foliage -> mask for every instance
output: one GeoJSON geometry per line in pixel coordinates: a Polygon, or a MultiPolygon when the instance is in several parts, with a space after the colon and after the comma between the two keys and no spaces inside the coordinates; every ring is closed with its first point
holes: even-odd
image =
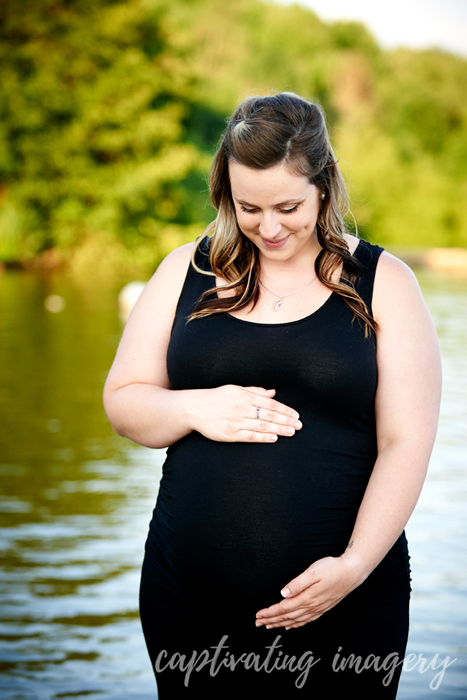
{"type": "Polygon", "coordinates": [[[92,3],[43,0],[26,6],[9,4],[4,18],[0,76],[2,129],[0,152],[0,176],[2,183],[2,259],[26,259],[52,247],[65,250],[87,244],[87,239],[101,236],[124,248],[143,247],[155,259],[166,251],[160,240],[167,228],[179,233],[193,220],[197,204],[189,199],[190,182],[205,188],[204,175],[208,164],[199,149],[186,141],[184,122],[188,114],[192,81],[182,60],[172,48],[163,24],[165,5],[141,1],[92,3]]]}
{"type": "Polygon", "coordinates": [[[363,25],[352,22],[326,23],[304,7],[251,0],[95,0],[3,0],[0,11],[0,260],[25,263],[49,250],[83,268],[105,256],[111,265],[152,268],[171,248],[195,237],[215,214],[207,203],[207,176],[210,159],[229,112],[249,93],[289,89],[321,102],[326,112],[334,144],[351,187],[352,208],[364,236],[382,244],[467,245],[467,226],[460,208],[466,194],[467,141],[466,60],[441,51],[382,51],[363,25]]]}

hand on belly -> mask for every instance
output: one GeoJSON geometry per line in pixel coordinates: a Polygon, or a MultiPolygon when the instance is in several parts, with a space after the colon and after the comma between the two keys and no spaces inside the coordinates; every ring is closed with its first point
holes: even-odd
{"type": "Polygon", "coordinates": [[[211,389],[202,389],[191,392],[187,411],[190,427],[211,440],[223,442],[275,442],[279,436],[292,436],[302,427],[297,411],[274,399],[275,390],[266,390],[260,387],[244,387],[233,385],[226,385],[211,389]]]}
{"type": "Polygon", "coordinates": [[[365,577],[354,569],[341,557],[325,557],[316,561],[301,574],[286,585],[281,592],[285,599],[278,603],[257,612],[256,617],[256,626],[266,626],[266,628],[284,627],[287,629],[300,627],[318,618],[337,604],[348,594],[364,581],[365,577]]]}

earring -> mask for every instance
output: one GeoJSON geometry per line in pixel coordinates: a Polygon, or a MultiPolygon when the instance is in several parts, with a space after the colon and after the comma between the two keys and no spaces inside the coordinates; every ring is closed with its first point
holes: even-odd
{"type": "Polygon", "coordinates": [[[321,195],[321,199],[322,199],[324,200],[326,196],[325,192],[324,191],[321,195]]]}

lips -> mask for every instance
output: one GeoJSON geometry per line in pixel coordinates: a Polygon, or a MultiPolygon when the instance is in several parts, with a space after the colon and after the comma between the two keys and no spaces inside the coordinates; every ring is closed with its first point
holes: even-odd
{"type": "Polygon", "coordinates": [[[289,235],[278,241],[269,241],[263,238],[261,239],[264,245],[269,249],[274,249],[283,247],[286,243],[290,236],[290,233],[289,235]]]}

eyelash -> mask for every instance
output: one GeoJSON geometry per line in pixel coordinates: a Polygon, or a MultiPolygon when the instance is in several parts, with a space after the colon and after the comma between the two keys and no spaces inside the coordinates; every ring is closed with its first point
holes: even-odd
{"type": "MultiPolygon", "coordinates": [[[[285,209],[279,209],[280,212],[286,214],[291,214],[295,212],[301,204],[297,204],[292,208],[287,210],[285,209]]],[[[252,214],[256,213],[257,209],[248,209],[241,205],[241,210],[244,212],[252,214]]]]}

